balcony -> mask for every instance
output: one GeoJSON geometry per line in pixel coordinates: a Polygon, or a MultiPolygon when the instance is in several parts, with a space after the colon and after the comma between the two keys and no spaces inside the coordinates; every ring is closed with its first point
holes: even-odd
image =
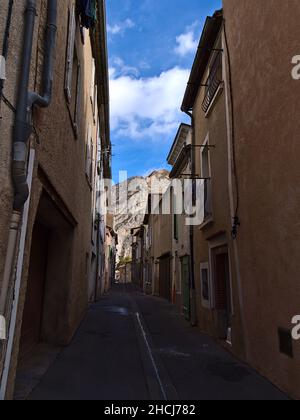
{"type": "Polygon", "coordinates": [[[210,68],[210,73],[206,83],[206,87],[205,96],[202,106],[203,112],[207,113],[217,93],[219,88],[222,83],[222,54],[223,53],[219,52],[216,57],[211,67],[210,68]]]}

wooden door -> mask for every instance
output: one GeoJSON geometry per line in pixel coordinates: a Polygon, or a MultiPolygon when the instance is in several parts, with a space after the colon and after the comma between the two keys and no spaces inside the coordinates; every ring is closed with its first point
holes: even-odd
{"type": "Polygon", "coordinates": [[[160,297],[161,297],[170,301],[171,301],[171,275],[170,256],[163,258],[160,260],[159,271],[159,283],[160,297]]]}
{"type": "Polygon", "coordinates": [[[190,274],[189,261],[189,257],[183,257],[181,261],[181,268],[182,290],[182,309],[185,319],[190,320],[190,274]]]}
{"type": "Polygon", "coordinates": [[[226,339],[228,334],[228,330],[231,326],[231,314],[232,312],[231,295],[230,272],[228,251],[227,247],[222,247],[214,250],[214,277],[215,299],[215,305],[218,315],[218,326],[219,334],[220,338],[226,339]]]}

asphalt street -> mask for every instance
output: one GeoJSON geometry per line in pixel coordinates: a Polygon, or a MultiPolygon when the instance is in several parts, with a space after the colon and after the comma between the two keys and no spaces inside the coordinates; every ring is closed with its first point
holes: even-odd
{"type": "Polygon", "coordinates": [[[237,360],[217,343],[183,320],[171,304],[159,298],[146,296],[132,287],[120,285],[114,287],[111,292],[97,303],[91,306],[71,345],[58,353],[45,374],[28,397],[31,400],[208,400],[283,400],[287,397],[252,369],[237,360]]]}

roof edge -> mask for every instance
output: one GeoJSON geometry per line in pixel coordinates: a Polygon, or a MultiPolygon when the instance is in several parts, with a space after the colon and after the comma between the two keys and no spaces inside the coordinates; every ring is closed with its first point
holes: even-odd
{"type": "Polygon", "coordinates": [[[209,61],[211,54],[211,50],[213,47],[220,32],[223,22],[223,9],[216,11],[212,16],[208,16],[204,26],[191,72],[185,93],[181,108],[183,112],[187,113],[191,111],[194,105],[198,91],[209,61]]]}

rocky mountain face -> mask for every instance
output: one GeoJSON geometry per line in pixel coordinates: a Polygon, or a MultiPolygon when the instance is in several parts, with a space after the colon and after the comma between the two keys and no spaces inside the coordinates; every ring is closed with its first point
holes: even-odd
{"type": "Polygon", "coordinates": [[[118,184],[113,187],[113,193],[116,205],[115,214],[115,230],[118,235],[119,244],[118,247],[118,260],[128,257],[131,257],[132,253],[131,242],[131,229],[136,228],[142,225],[147,207],[149,193],[158,191],[162,193],[166,191],[169,185],[169,172],[166,170],[153,171],[148,177],[134,177],[129,179],[125,182],[118,184]]]}

